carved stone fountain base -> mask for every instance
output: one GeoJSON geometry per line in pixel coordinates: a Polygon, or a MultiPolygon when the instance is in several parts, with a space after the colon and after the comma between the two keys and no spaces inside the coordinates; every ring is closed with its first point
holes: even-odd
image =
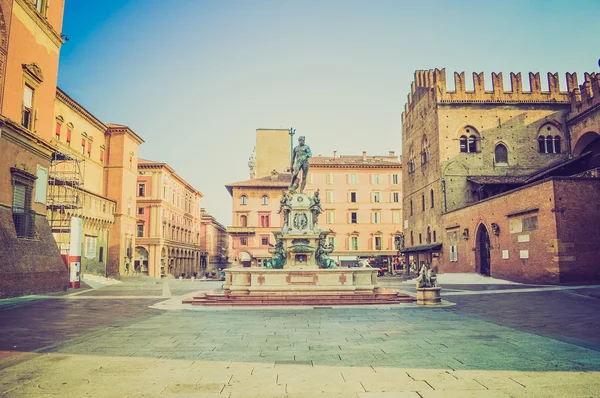
{"type": "Polygon", "coordinates": [[[373,292],[376,287],[377,270],[372,268],[350,268],[320,269],[316,267],[297,267],[282,269],[238,268],[225,269],[226,279],[223,289],[226,294],[270,294],[291,295],[304,293],[317,294],[324,294],[333,293],[338,294],[360,292],[373,292]]]}
{"type": "Polygon", "coordinates": [[[226,281],[221,292],[214,291],[200,294],[183,302],[195,305],[222,306],[306,305],[341,305],[392,304],[414,302],[414,298],[389,289],[376,287],[377,270],[372,268],[338,268],[334,269],[302,268],[296,267],[292,269],[237,268],[225,269],[226,281]]]}

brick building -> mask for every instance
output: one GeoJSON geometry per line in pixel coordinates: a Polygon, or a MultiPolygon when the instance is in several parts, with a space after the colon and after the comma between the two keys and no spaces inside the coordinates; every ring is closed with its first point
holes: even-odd
{"type": "Polygon", "coordinates": [[[177,174],[168,164],[144,159],[140,159],[137,168],[137,196],[135,204],[136,219],[136,246],[135,263],[133,271],[143,273],[155,278],[159,278],[168,274],[176,277],[183,276],[200,275],[205,269],[201,264],[201,202],[202,194],[177,174]]]}
{"type": "Polygon", "coordinates": [[[55,148],[50,144],[54,126],[54,105],[60,48],[63,42],[61,32],[64,8],[64,0],[51,1],[0,0],[0,90],[0,202],[0,298],[61,290],[68,285],[68,274],[52,235],[46,217],[46,198],[48,171],[55,148]]]}
{"type": "MultiPolygon", "coordinates": [[[[391,266],[399,255],[397,245],[402,238],[401,175],[402,168],[399,158],[392,152],[384,156],[367,156],[366,152],[357,156],[338,156],[336,151],[333,156],[314,156],[309,160],[310,168],[305,192],[313,196],[318,189],[323,210],[319,218],[319,228],[330,231],[329,242],[335,246],[331,257],[343,264],[355,263],[360,258],[368,258],[383,265],[391,266]]],[[[233,200],[233,224],[227,229],[231,236],[231,251],[234,262],[249,266],[259,266],[270,257],[269,248],[274,244],[272,232],[281,228],[283,224],[282,214],[278,214],[281,191],[289,187],[291,180],[289,171],[290,145],[289,130],[258,129],[256,147],[249,163],[251,179],[226,185],[233,200]],[[267,168],[262,162],[268,162],[269,174],[265,175],[267,168]]]]}
{"type": "Polygon", "coordinates": [[[417,71],[403,115],[403,155],[408,162],[404,175],[404,227],[406,235],[404,253],[407,259],[431,264],[441,272],[473,272],[525,281],[554,283],[584,279],[591,275],[600,276],[594,260],[598,253],[589,242],[600,236],[585,226],[587,222],[599,221],[599,209],[593,205],[581,210],[577,205],[579,199],[568,193],[584,191],[588,203],[597,203],[600,196],[597,176],[599,145],[598,101],[600,97],[597,76],[586,74],[585,83],[578,88],[576,74],[567,74],[567,91],[560,91],[557,74],[548,74],[548,91],[542,91],[539,74],[529,73],[529,90],[524,92],[520,74],[511,74],[511,91],[504,91],[501,74],[492,74],[492,91],[484,90],[483,74],[474,74],[474,91],[466,91],[464,73],[455,73],[455,91],[447,91],[445,70],[417,71]]]}

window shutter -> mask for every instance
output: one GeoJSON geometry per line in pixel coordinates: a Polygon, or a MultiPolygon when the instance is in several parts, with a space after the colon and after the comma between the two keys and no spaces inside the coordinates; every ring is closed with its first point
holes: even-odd
{"type": "Polygon", "coordinates": [[[47,189],[48,175],[48,169],[38,166],[37,173],[37,178],[35,183],[36,187],[35,198],[35,202],[46,204],[47,189]]]}
{"type": "Polygon", "coordinates": [[[92,143],[90,142],[88,143],[87,152],[89,154],[91,154],[92,143]]]}
{"type": "Polygon", "coordinates": [[[60,137],[61,131],[61,125],[60,123],[56,123],[56,136],[60,137]]]}
{"type": "Polygon", "coordinates": [[[102,149],[100,152],[100,161],[103,162],[104,160],[104,152],[102,149]]]}
{"type": "Polygon", "coordinates": [[[66,141],[70,143],[71,141],[71,130],[67,130],[67,134],[66,141]]]}

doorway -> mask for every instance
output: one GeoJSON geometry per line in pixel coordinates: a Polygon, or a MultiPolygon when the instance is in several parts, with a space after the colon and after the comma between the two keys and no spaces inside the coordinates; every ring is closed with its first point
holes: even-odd
{"type": "Polygon", "coordinates": [[[479,229],[478,227],[476,242],[478,250],[477,251],[479,254],[479,274],[486,276],[490,276],[491,272],[490,255],[490,240],[489,235],[487,229],[484,224],[480,224],[479,229]]]}

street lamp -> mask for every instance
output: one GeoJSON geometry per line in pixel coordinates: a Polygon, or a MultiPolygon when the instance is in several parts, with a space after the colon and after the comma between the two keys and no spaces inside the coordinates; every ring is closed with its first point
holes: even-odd
{"type": "Polygon", "coordinates": [[[290,172],[294,173],[293,172],[293,137],[295,133],[296,129],[293,129],[291,126],[289,130],[290,140],[290,172]]]}

